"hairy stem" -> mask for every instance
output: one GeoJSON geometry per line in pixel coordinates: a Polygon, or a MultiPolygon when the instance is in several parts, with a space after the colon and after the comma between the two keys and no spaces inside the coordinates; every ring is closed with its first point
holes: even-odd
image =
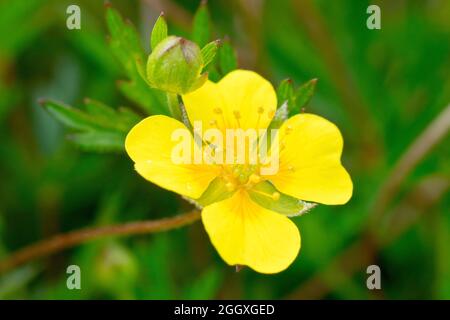
{"type": "Polygon", "coordinates": [[[167,98],[168,106],[172,117],[178,120],[182,120],[182,116],[177,94],[167,92],[166,94],[167,98]]]}
{"type": "Polygon", "coordinates": [[[49,239],[33,244],[18,251],[0,262],[0,274],[5,272],[11,269],[26,263],[34,259],[43,257],[80,244],[103,237],[112,236],[122,236],[140,234],[152,233],[170,230],[187,225],[195,221],[200,219],[200,212],[197,210],[173,217],[156,220],[132,222],[118,225],[114,225],[99,227],[86,228],[55,236],[49,239]]]}

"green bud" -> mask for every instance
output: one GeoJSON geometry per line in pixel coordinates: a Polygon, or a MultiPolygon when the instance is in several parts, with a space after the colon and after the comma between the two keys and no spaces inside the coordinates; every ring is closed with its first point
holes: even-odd
{"type": "Polygon", "coordinates": [[[127,248],[115,242],[111,242],[102,246],[95,262],[94,274],[97,284],[101,287],[110,290],[123,288],[134,283],[138,274],[138,270],[136,258],[132,254],[127,248]]]}
{"type": "Polygon", "coordinates": [[[150,55],[147,62],[147,78],[150,85],[158,89],[172,93],[183,94],[193,91],[201,86],[207,80],[207,74],[200,75],[204,65],[200,48],[195,43],[180,37],[170,36],[159,42],[150,55]]]}

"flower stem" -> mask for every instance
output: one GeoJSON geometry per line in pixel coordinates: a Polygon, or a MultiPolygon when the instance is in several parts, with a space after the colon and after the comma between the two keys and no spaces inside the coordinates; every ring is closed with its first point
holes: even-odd
{"type": "Polygon", "coordinates": [[[178,120],[182,120],[182,116],[177,94],[168,92],[166,93],[167,99],[167,101],[170,113],[172,117],[178,120]]]}
{"type": "Polygon", "coordinates": [[[128,235],[152,233],[170,230],[187,225],[200,219],[200,212],[196,210],[173,217],[156,220],[131,222],[119,225],[114,225],[99,227],[94,227],[77,230],[68,233],[57,235],[53,237],[31,245],[20,250],[14,253],[4,260],[0,262],[0,274],[26,263],[34,259],[46,256],[83,243],[100,238],[110,236],[123,236],[128,235]]]}

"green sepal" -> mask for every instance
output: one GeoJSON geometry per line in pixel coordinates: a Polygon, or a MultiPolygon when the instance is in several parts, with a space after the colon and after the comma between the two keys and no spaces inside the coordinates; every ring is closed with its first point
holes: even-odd
{"type": "Polygon", "coordinates": [[[296,216],[301,215],[308,211],[317,205],[313,203],[308,203],[280,192],[268,181],[263,181],[253,187],[248,191],[251,199],[259,205],[267,209],[289,216],[296,216]],[[273,196],[276,192],[280,195],[276,201],[273,196]]]}
{"type": "Polygon", "coordinates": [[[230,191],[227,189],[225,180],[219,177],[218,177],[211,181],[207,189],[203,193],[201,197],[197,199],[187,199],[191,202],[202,208],[206,206],[229,198],[233,195],[235,191],[230,191]]]}
{"type": "Polygon", "coordinates": [[[151,33],[151,37],[150,42],[152,51],[163,39],[165,39],[168,35],[168,29],[167,24],[164,17],[164,13],[162,12],[156,21],[153,28],[151,33]]]}
{"type": "Polygon", "coordinates": [[[294,99],[294,92],[293,83],[291,79],[284,79],[279,85],[276,91],[277,95],[278,105],[278,107],[282,106],[282,105],[287,102],[289,106],[293,103],[294,99]]]}
{"type": "Polygon", "coordinates": [[[295,92],[295,102],[289,106],[289,114],[291,115],[300,113],[302,110],[308,103],[314,94],[317,81],[317,79],[312,79],[307,82],[301,85],[295,92]]]}
{"type": "Polygon", "coordinates": [[[205,45],[201,50],[202,57],[203,59],[203,68],[207,67],[214,59],[218,51],[220,43],[220,40],[215,40],[205,45]]]}

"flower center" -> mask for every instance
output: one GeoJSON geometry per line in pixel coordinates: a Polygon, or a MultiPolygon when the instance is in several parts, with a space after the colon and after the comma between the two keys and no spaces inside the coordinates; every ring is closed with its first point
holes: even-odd
{"type": "Polygon", "coordinates": [[[259,169],[258,165],[246,164],[238,164],[236,165],[224,165],[223,168],[222,176],[226,183],[227,188],[231,191],[236,189],[243,188],[249,189],[258,183],[262,181],[262,177],[258,175],[259,169]]]}

